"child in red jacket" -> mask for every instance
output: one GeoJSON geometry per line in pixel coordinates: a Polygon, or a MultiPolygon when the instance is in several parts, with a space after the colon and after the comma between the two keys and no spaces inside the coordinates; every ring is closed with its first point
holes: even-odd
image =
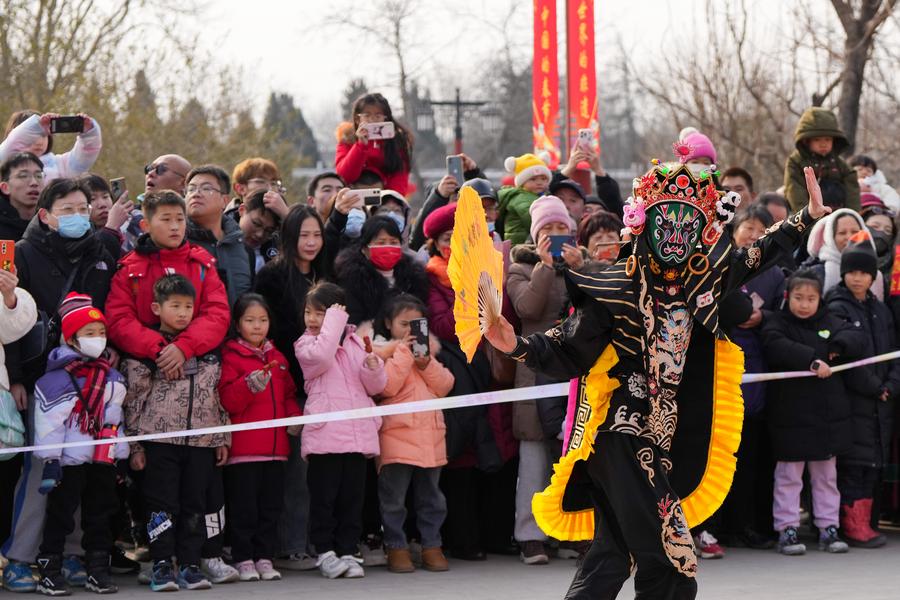
{"type": "Polygon", "coordinates": [[[120,260],[119,269],[113,278],[106,306],[110,341],[118,348],[134,358],[154,360],[159,369],[170,378],[180,377],[185,360],[208,353],[222,343],[228,328],[229,310],[225,288],[217,272],[214,259],[202,248],[185,241],[186,207],[184,200],[174,191],[147,194],[141,207],[149,230],[137,239],[134,250],[120,260]],[[162,277],[174,273],[184,275],[192,283],[197,295],[191,323],[169,343],[158,329],[159,318],[152,310],[154,283],[162,277]]]}
{"type": "Polygon", "coordinates": [[[347,185],[351,186],[360,179],[364,172],[368,171],[376,175],[383,181],[385,189],[391,189],[405,196],[409,193],[409,179],[412,151],[412,139],[406,128],[394,120],[387,100],[379,93],[363,95],[355,101],[350,114],[350,121],[342,123],[337,130],[338,144],[336,148],[335,169],[347,185]],[[388,139],[370,139],[370,127],[385,122],[394,123],[395,135],[388,139]]]}
{"type": "MultiPolygon", "coordinates": [[[[272,564],[278,544],[278,523],[283,505],[284,466],[290,451],[287,433],[296,434],[300,428],[272,428],[233,432],[232,449],[227,465],[226,490],[229,506],[228,516],[233,557],[242,581],[276,580],[282,577],[272,564]]],[[[267,338],[271,317],[269,308],[264,298],[257,294],[248,293],[241,296],[235,304],[232,321],[234,336],[225,343],[222,353],[222,376],[218,385],[221,402],[234,424],[276,419],[300,414],[295,388],[285,358],[267,338]]]]}

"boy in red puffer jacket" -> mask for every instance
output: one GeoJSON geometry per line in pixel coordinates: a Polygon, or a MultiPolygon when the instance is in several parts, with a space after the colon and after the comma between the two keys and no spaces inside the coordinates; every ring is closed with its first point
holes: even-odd
{"type": "MultiPolygon", "coordinates": [[[[234,432],[232,436],[232,451],[227,464],[226,491],[229,502],[232,554],[242,581],[274,580],[282,578],[272,565],[278,542],[278,523],[283,505],[284,466],[290,452],[287,434],[298,435],[299,425],[288,428],[272,428],[234,432]]],[[[300,410],[296,398],[296,390],[285,359],[268,338],[271,311],[262,296],[248,293],[238,298],[233,313],[234,338],[227,341],[223,349],[222,377],[219,384],[221,403],[229,413],[232,423],[247,423],[300,415],[300,410]]]]}

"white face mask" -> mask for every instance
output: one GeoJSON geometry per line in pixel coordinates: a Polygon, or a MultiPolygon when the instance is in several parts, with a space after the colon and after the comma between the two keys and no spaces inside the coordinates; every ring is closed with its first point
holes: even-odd
{"type": "Polygon", "coordinates": [[[106,347],[107,341],[107,337],[77,337],[80,353],[87,357],[95,359],[101,356],[106,347]]]}

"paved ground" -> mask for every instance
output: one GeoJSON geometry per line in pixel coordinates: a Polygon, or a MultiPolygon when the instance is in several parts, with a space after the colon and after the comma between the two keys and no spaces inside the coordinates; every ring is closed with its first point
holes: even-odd
{"type": "MultiPolygon", "coordinates": [[[[490,555],[487,561],[479,563],[451,562],[451,571],[446,573],[430,573],[422,571],[406,575],[390,574],[383,568],[369,568],[365,579],[325,581],[317,572],[286,573],[284,581],[236,584],[217,586],[210,592],[198,592],[197,597],[236,599],[263,597],[267,600],[310,598],[321,600],[363,598],[367,600],[485,600],[504,599],[521,600],[562,598],[574,572],[574,561],[557,560],[546,566],[526,567],[513,558],[490,555]]],[[[880,550],[853,550],[847,555],[828,555],[814,550],[801,557],[783,557],[772,551],[728,549],[728,554],[723,560],[701,561],[698,599],[764,599],[817,600],[846,599],[884,600],[900,598],[900,534],[892,533],[888,546],[880,550]]],[[[150,591],[134,583],[132,578],[118,578],[123,587],[116,598],[148,598],[150,591]]],[[[628,582],[619,598],[633,598],[633,588],[628,582]]],[[[189,592],[180,592],[177,597],[184,597],[189,592]]]]}

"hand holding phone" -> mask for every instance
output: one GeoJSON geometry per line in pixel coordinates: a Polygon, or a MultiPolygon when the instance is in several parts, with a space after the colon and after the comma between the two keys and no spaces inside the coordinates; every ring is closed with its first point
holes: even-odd
{"type": "Polygon", "coordinates": [[[385,122],[367,123],[365,126],[368,132],[368,140],[376,140],[391,139],[395,137],[395,127],[393,122],[387,121],[385,122]]]}
{"type": "Polygon", "coordinates": [[[125,177],[121,177],[119,178],[115,178],[110,180],[111,197],[114,202],[118,201],[121,196],[126,190],[125,177]]]}
{"type": "Polygon", "coordinates": [[[590,150],[594,143],[594,133],[592,129],[584,128],[579,130],[577,136],[577,145],[582,149],[586,151],[590,150]]]}
{"type": "Polygon", "coordinates": [[[381,203],[381,196],[382,190],[377,188],[371,188],[369,189],[360,189],[349,191],[347,195],[351,194],[356,197],[358,201],[357,204],[361,203],[364,206],[379,206],[381,203]]]}

